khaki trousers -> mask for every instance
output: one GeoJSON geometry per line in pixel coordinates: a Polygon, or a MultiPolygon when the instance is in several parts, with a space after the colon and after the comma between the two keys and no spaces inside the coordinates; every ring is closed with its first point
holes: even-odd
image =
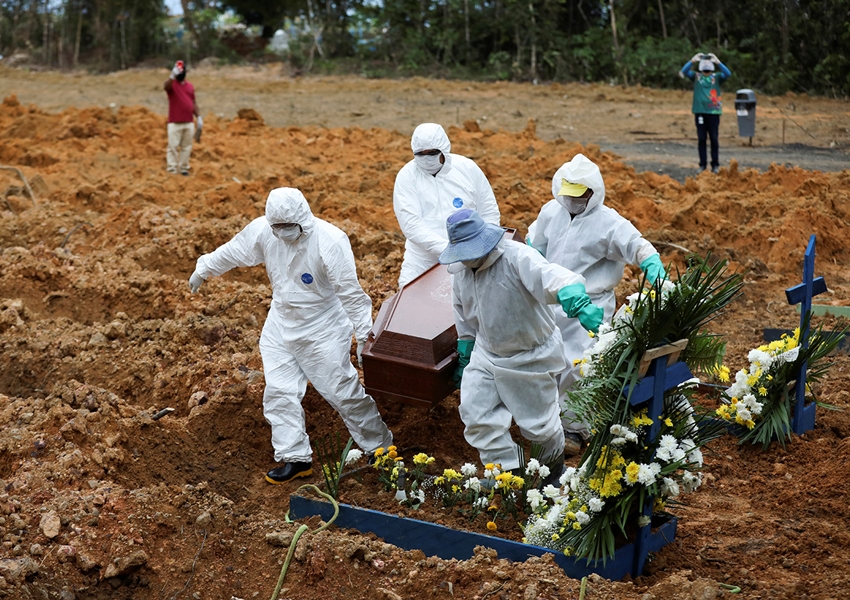
{"type": "Polygon", "coordinates": [[[167,170],[170,172],[185,172],[189,170],[189,160],[191,152],[194,130],[194,122],[188,122],[186,123],[168,123],[167,128],[168,137],[167,160],[167,170]]]}

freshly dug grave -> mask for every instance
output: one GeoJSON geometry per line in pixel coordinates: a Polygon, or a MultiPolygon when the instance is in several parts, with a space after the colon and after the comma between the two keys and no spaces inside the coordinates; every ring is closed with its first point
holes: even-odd
{"type": "MultiPolygon", "coordinates": [[[[67,110],[51,115],[8,97],[0,107],[0,163],[22,168],[38,197],[34,204],[12,172],[0,171],[0,342],[4,356],[0,376],[0,536],[0,593],[12,598],[261,598],[271,596],[286,548],[279,547],[296,529],[284,519],[293,486],[269,486],[261,475],[272,466],[269,430],[260,412],[263,382],[257,343],[272,292],[262,267],[235,271],[206,283],[199,294],[191,295],[186,282],[198,255],[213,250],[262,213],[267,192],[276,186],[300,187],[317,215],[343,228],[351,238],[363,286],[377,307],[395,290],[404,245],[390,203],[395,174],[409,158],[408,135],[380,129],[270,128],[254,110],[232,120],[207,118],[203,141],[193,150],[192,177],[170,176],[164,171],[164,118],[141,108],[67,110]],[[176,411],[156,421],[153,417],[166,406],[176,411]]],[[[784,289],[800,282],[802,254],[811,233],[818,234],[817,272],[831,288],[817,303],[848,304],[849,171],[827,174],[777,166],[764,173],[732,168],[679,183],[664,176],[637,172],[595,147],[537,138],[532,121],[523,133],[481,130],[474,122],[448,131],[454,151],[474,158],[490,178],[506,225],[524,232],[550,194],[550,177],[579,150],[600,164],[607,187],[607,203],[629,218],[661,250],[664,261],[682,265],[686,250],[709,254],[747,272],[745,294],[712,328],[728,337],[728,366],[739,369],[766,327],[794,328],[799,318],[785,300],[784,289]]],[[[684,500],[677,540],[654,557],[645,576],[632,583],[591,579],[589,598],[710,598],[721,593],[716,581],[739,585],[750,598],[843,598],[850,587],[850,537],[846,525],[850,454],[850,362],[842,354],[817,394],[843,411],[819,411],[816,430],[763,453],[724,437],[707,452],[707,482],[684,500]]],[[[579,586],[547,558],[508,564],[483,547],[470,561],[440,560],[394,548],[371,536],[333,529],[302,539],[285,583],[281,598],[576,598],[579,586]]],[[[379,403],[400,448],[418,447],[454,469],[478,457],[463,440],[455,394],[429,410],[379,403]]],[[[342,421],[311,388],[304,402],[310,436],[346,435],[342,421]]],[[[630,267],[618,291],[621,298],[636,286],[638,272],[630,267]]]]}

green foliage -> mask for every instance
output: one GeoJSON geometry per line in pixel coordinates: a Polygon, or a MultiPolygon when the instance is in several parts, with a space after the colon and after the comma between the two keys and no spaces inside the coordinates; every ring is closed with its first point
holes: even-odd
{"type": "Polygon", "coordinates": [[[348,456],[353,444],[353,439],[350,437],[345,445],[341,446],[339,434],[334,435],[336,436],[328,435],[319,439],[316,444],[316,448],[323,476],[328,494],[336,500],[338,497],[339,482],[343,472],[348,456]]]}

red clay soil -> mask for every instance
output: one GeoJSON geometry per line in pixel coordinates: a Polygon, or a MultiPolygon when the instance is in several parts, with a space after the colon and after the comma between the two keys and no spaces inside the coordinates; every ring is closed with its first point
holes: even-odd
{"type": "MultiPolygon", "coordinates": [[[[231,120],[207,116],[203,140],[193,150],[191,178],[168,175],[164,168],[164,118],[142,107],[69,109],[53,115],[8,97],[0,107],[0,164],[22,168],[37,196],[34,203],[12,171],[0,172],[0,343],[3,357],[0,375],[0,596],[18,599],[241,599],[270,597],[287,548],[280,546],[297,528],[284,519],[293,485],[269,486],[262,476],[272,465],[270,434],[261,412],[263,382],[257,339],[270,302],[270,287],[262,266],[211,279],[193,296],[186,284],[197,257],[225,242],[262,211],[270,188],[298,186],[317,215],[341,227],[350,235],[362,284],[377,308],[396,288],[404,242],[391,208],[393,178],[409,157],[409,133],[377,129],[267,126],[254,110],[231,120]],[[154,415],[167,406],[176,411],[156,421],[154,415]]],[[[606,181],[607,203],[625,215],[661,250],[664,261],[682,264],[685,249],[730,260],[733,268],[746,270],[746,292],[712,328],[728,340],[727,362],[733,371],[746,365],[746,352],[760,343],[763,327],[794,328],[799,318],[785,300],[784,289],[800,282],[802,254],[811,233],[818,236],[817,272],[830,287],[818,304],[849,304],[850,171],[823,173],[776,166],[763,173],[729,167],[679,183],[665,176],[638,172],[592,146],[538,139],[533,122],[522,132],[481,130],[471,122],[448,130],[455,151],[476,159],[492,183],[506,225],[524,232],[550,194],[550,179],[556,168],[580,151],[599,163],[606,181]]],[[[676,541],[652,557],[645,576],[621,583],[591,577],[587,599],[710,599],[725,593],[717,583],[740,585],[742,598],[850,598],[850,412],[850,360],[841,354],[817,394],[840,411],[819,410],[816,428],[782,448],[774,444],[766,453],[723,437],[706,454],[706,483],[684,499],[676,541]]],[[[333,529],[303,537],[279,597],[292,599],[509,598],[535,599],[576,598],[580,587],[547,557],[511,564],[483,547],[472,560],[442,560],[387,545],[374,536],[333,529]]],[[[454,394],[430,410],[379,403],[399,447],[419,447],[449,468],[477,458],[464,441],[454,394]]],[[[341,420],[311,388],[304,401],[310,436],[347,435],[341,420]]],[[[635,287],[638,273],[630,267],[618,291],[621,297],[635,287]]]]}

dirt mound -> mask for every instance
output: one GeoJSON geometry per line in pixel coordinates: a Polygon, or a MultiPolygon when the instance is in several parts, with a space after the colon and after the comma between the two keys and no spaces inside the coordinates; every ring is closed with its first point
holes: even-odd
{"type": "MultiPolygon", "coordinates": [[[[209,281],[193,296],[186,282],[198,256],[214,249],[263,212],[267,191],[280,185],[301,188],[315,213],[349,233],[362,283],[377,308],[395,290],[404,244],[391,206],[395,174],[410,159],[409,136],[383,129],[266,126],[259,112],[245,108],[235,120],[207,116],[203,141],[194,146],[190,178],[165,173],[165,118],[141,107],[70,109],[52,115],[8,97],[0,107],[0,163],[20,168],[37,186],[35,203],[11,170],[0,173],[0,340],[4,358],[0,378],[0,511],[4,546],[0,563],[0,595],[24,598],[65,590],[77,598],[246,597],[270,595],[284,550],[267,543],[266,534],[294,532],[284,519],[290,488],[265,485],[260,475],[272,465],[268,429],[261,416],[262,366],[257,346],[271,292],[263,267],[239,270],[209,281]],[[153,419],[166,406],[176,412],[153,419]]],[[[782,291],[800,281],[802,253],[811,233],[818,236],[817,274],[825,276],[831,292],[817,301],[847,304],[850,172],[823,173],[776,166],[765,173],[731,168],[679,182],[653,173],[638,173],[598,147],[538,139],[533,120],[523,132],[492,131],[472,122],[448,131],[453,151],[474,158],[491,180],[506,225],[524,233],[550,195],[552,173],[579,151],[599,163],[607,186],[606,203],[628,217],[661,251],[664,260],[680,266],[688,251],[712,254],[748,271],[746,294],[715,327],[729,336],[730,367],[739,368],[765,326],[793,327],[797,320],[782,291]]],[[[648,575],[635,583],[590,582],[595,598],[707,598],[719,581],[743,584],[752,597],[827,598],[847,589],[846,475],[833,464],[847,459],[848,416],[822,410],[816,430],[784,451],[757,453],[724,439],[708,462],[711,482],[689,500],[675,545],[654,558],[648,575]]],[[[371,537],[336,531],[311,536],[297,553],[282,598],[502,597],[549,598],[575,594],[579,586],[545,558],[512,565],[484,550],[469,561],[442,561],[390,547],[371,537]]],[[[423,446],[443,464],[456,466],[477,458],[464,441],[454,395],[428,412],[403,406],[380,406],[400,446],[423,446]]],[[[311,437],[344,432],[344,426],[312,389],[304,400],[311,437]]],[[[847,408],[847,359],[842,356],[820,399],[847,408]]],[[[637,271],[629,267],[620,295],[636,286],[637,271]]]]}

